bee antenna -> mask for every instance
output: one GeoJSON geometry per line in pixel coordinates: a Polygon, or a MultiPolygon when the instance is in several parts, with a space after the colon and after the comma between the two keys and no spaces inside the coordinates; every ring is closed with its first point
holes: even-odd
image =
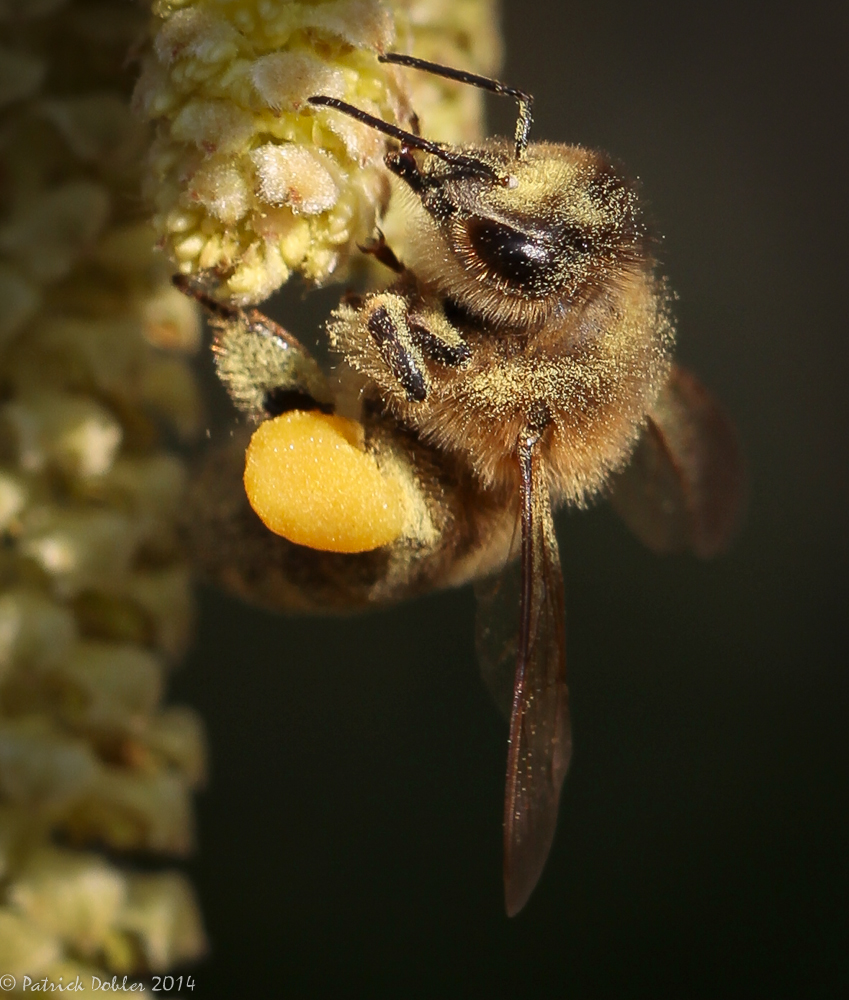
{"type": "Polygon", "coordinates": [[[495,94],[512,97],[517,101],[519,112],[515,130],[515,150],[517,159],[522,159],[528,145],[532,116],[533,96],[508,86],[497,80],[444,66],[411,56],[399,53],[388,53],[377,57],[379,62],[401,65],[420,70],[483,89],[495,94]]]}
{"type": "Polygon", "coordinates": [[[347,103],[332,97],[321,95],[308,97],[308,103],[314,106],[323,106],[339,111],[382,133],[398,140],[405,146],[415,148],[436,156],[446,162],[459,167],[464,171],[503,183],[503,178],[488,164],[472,156],[457,152],[447,145],[430,141],[375,117],[347,103]]]}

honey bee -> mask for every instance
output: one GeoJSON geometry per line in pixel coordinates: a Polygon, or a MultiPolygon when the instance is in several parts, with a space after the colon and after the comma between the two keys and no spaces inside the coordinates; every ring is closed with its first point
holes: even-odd
{"type": "Polygon", "coordinates": [[[726,545],[737,519],[742,487],[741,459],[733,430],[721,410],[695,378],[674,365],[671,293],[658,268],[636,188],[606,155],[577,146],[529,141],[533,98],[499,82],[395,53],[381,59],[515,98],[519,106],[515,136],[459,146],[435,143],[328,96],[311,97],[311,113],[348,115],[397,141],[384,159],[401,183],[408,234],[401,260],[379,234],[365,249],[396,274],[387,290],[347,296],[328,322],[329,339],[341,361],[332,381],[293,336],[260,313],[223,305],[180,282],[211,309],[218,371],[236,404],[256,422],[296,409],[346,413],[363,426],[364,446],[384,472],[404,485],[406,525],[397,541],[359,554],[318,551],[269,534],[245,501],[232,448],[212,456],[198,480],[192,527],[196,550],[211,575],[246,597],[276,608],[337,612],[395,602],[431,590],[476,582],[478,594],[477,649],[486,681],[508,706],[510,725],[504,812],[504,883],[507,914],[521,911],[538,881],[552,845],[561,788],[571,756],[563,581],[552,511],[565,503],[582,506],[606,494],[637,536],[658,552],[687,548],[708,557],[726,545]]]}

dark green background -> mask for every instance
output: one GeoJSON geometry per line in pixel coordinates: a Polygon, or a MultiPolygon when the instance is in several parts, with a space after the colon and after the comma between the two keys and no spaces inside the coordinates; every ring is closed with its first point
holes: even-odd
{"type": "MultiPolygon", "coordinates": [[[[744,530],[730,556],[708,565],[689,558],[656,559],[641,549],[606,508],[562,517],[560,536],[566,583],[575,751],[555,846],[544,879],[524,914],[509,922],[501,910],[500,839],[506,731],[476,676],[472,641],[473,603],[468,591],[438,595],[392,612],[342,621],[274,618],[205,591],[201,596],[200,643],[172,685],[175,698],[198,705],[207,722],[212,750],[212,784],[199,800],[199,851],[193,865],[214,947],[211,961],[195,970],[197,996],[410,997],[834,997],[849,985],[847,906],[847,487],[846,163],[844,86],[846,25],[812,4],[739,10],[737,3],[506,3],[507,80],[537,95],[536,137],[607,148],[639,176],[664,240],[661,257],[679,295],[680,355],[723,399],[741,430],[751,469],[751,500],[744,530]]],[[[338,292],[303,307],[291,293],[283,309],[288,325],[307,337],[338,292]]],[[[499,128],[511,129],[510,107],[492,108],[499,128]]]]}

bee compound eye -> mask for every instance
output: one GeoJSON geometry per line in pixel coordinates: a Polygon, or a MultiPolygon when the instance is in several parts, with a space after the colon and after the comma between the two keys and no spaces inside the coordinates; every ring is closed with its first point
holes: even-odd
{"type": "Polygon", "coordinates": [[[542,294],[549,290],[559,273],[557,253],[552,243],[533,234],[520,230],[500,221],[480,217],[470,219],[465,226],[466,236],[470,250],[492,278],[518,290],[542,294]]]}

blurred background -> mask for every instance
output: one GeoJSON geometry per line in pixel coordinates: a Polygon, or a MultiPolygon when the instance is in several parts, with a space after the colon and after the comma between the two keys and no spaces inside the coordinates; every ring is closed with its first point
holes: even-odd
{"type": "MultiPolygon", "coordinates": [[[[537,97],[534,137],[604,147],[639,177],[662,240],[661,260],[679,296],[680,358],[723,400],[739,429],[750,462],[751,496],[744,529],[730,554],[712,563],[650,556],[606,507],[560,517],[559,529],[568,603],[568,646],[575,747],[554,850],[539,888],[524,913],[508,922],[501,901],[501,825],[506,729],[477,676],[473,646],[473,598],[468,591],[445,593],[384,613],[344,620],[285,619],[252,610],[208,590],[200,594],[200,643],[172,686],[175,698],[200,707],[211,733],[213,781],[199,803],[199,852],[193,864],[215,952],[195,973],[198,995],[368,996],[676,997],[833,997],[849,984],[847,907],[849,823],[849,668],[847,664],[847,387],[845,110],[845,14],[836,6],[743,8],[726,0],[710,4],[505,1],[506,80],[537,97]]],[[[303,300],[293,288],[276,313],[307,341],[340,294],[334,289],[303,300]]],[[[513,108],[492,105],[494,127],[512,133],[513,108]]]]}

